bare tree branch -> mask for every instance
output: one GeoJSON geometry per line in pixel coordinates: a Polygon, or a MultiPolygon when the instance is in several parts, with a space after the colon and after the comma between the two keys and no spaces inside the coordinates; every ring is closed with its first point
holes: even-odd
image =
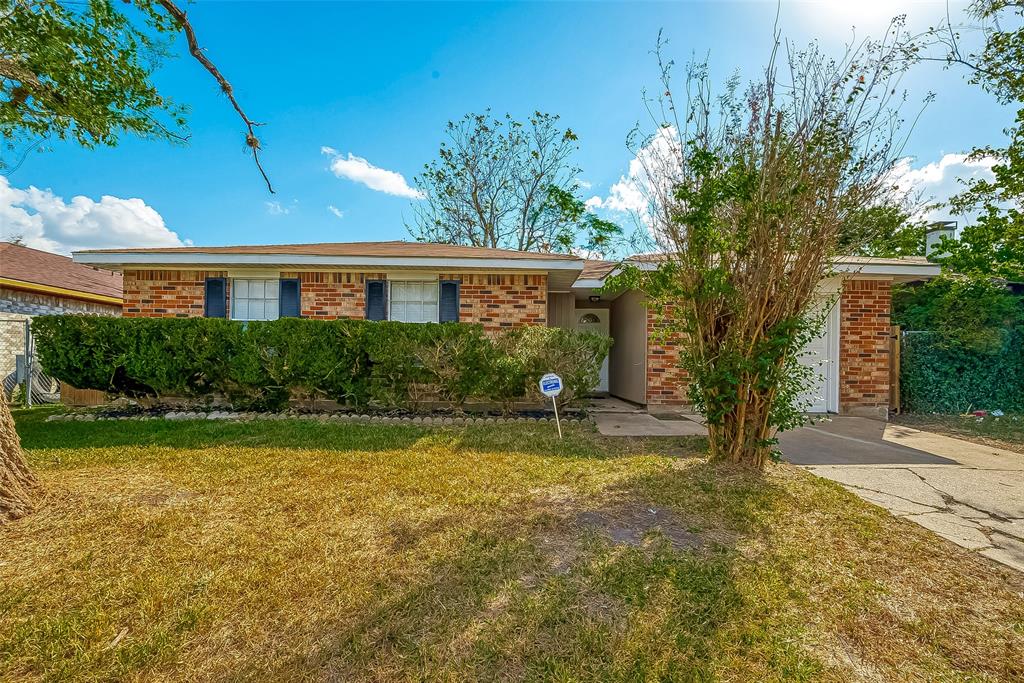
{"type": "Polygon", "coordinates": [[[263,124],[252,121],[243,110],[233,93],[233,87],[216,66],[205,54],[203,49],[199,45],[196,35],[184,11],[179,8],[172,0],[156,0],[175,20],[185,35],[190,53],[216,80],[247,128],[246,139],[246,144],[252,152],[255,163],[267,186],[269,193],[275,192],[269,179],[261,163],[259,155],[261,144],[255,133],[255,127],[263,124]]]}

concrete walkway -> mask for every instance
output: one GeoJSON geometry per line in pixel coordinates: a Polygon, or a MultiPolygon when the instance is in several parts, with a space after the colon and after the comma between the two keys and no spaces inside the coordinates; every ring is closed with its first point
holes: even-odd
{"type": "Polygon", "coordinates": [[[864,499],[888,509],[893,514],[924,526],[952,542],[1024,572],[1024,455],[944,436],[861,418],[836,417],[831,420],[781,435],[780,446],[786,460],[806,467],[815,474],[834,480],[864,499]]]}
{"type": "Polygon", "coordinates": [[[706,428],[697,422],[683,417],[669,420],[657,418],[644,412],[596,412],[593,416],[600,434],[607,436],[626,436],[630,437],[653,436],[683,436],[706,435],[706,428]]]}

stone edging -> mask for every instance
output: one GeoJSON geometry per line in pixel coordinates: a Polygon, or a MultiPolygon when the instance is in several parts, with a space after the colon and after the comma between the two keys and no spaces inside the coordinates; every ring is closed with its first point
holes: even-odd
{"type": "MultiPolygon", "coordinates": [[[[545,423],[554,423],[554,417],[480,417],[390,416],[342,413],[324,414],[266,413],[219,411],[205,412],[199,411],[173,411],[160,415],[135,415],[107,416],[100,413],[70,413],[51,415],[45,421],[142,421],[165,420],[177,421],[192,420],[267,421],[277,421],[289,419],[335,423],[405,424],[425,426],[452,426],[476,424],[545,423]]],[[[561,422],[577,424],[589,421],[589,418],[563,418],[561,422]]]]}

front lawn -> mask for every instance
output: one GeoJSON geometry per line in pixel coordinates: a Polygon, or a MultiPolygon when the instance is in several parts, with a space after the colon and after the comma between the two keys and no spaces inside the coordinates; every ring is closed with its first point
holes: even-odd
{"type": "Polygon", "coordinates": [[[997,416],[987,415],[983,416],[967,415],[923,414],[906,413],[898,416],[895,422],[917,429],[939,433],[977,443],[1017,452],[1024,453],[1024,415],[1012,414],[997,416]]]}
{"type": "Polygon", "coordinates": [[[433,431],[415,427],[301,422],[43,422],[46,411],[16,412],[23,443],[47,493],[37,514],[0,529],[0,680],[616,680],[839,681],[860,680],[1012,680],[1024,677],[1024,578],[869,505],[834,484],[786,465],[773,466],[764,479],[704,462],[701,441],[604,440],[588,427],[573,427],[559,443],[551,425],[504,425],[433,431]]]}

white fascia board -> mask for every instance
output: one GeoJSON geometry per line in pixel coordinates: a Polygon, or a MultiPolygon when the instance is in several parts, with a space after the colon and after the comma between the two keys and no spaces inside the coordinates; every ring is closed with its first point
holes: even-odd
{"type": "Polygon", "coordinates": [[[152,268],[170,266],[321,266],[382,269],[386,268],[431,268],[443,270],[456,270],[460,268],[495,270],[582,270],[584,263],[578,259],[555,260],[535,259],[390,257],[277,254],[171,253],[103,253],[73,252],[73,262],[89,265],[152,268]]]}
{"type": "MultiPolygon", "coordinates": [[[[838,273],[847,273],[857,275],[898,276],[923,277],[937,277],[941,270],[939,264],[894,263],[860,264],[839,262],[834,265],[834,271],[838,273]]],[[[621,268],[616,268],[605,278],[597,279],[579,279],[573,284],[573,289],[595,289],[603,286],[606,278],[616,275],[621,272],[621,268]]],[[[650,262],[630,264],[642,271],[657,271],[658,265],[650,262]]]]}
{"type": "Polygon", "coordinates": [[[840,263],[833,265],[836,272],[866,275],[935,277],[939,275],[941,271],[940,266],[936,264],[900,264],[888,263],[868,264],[840,263]]]}

